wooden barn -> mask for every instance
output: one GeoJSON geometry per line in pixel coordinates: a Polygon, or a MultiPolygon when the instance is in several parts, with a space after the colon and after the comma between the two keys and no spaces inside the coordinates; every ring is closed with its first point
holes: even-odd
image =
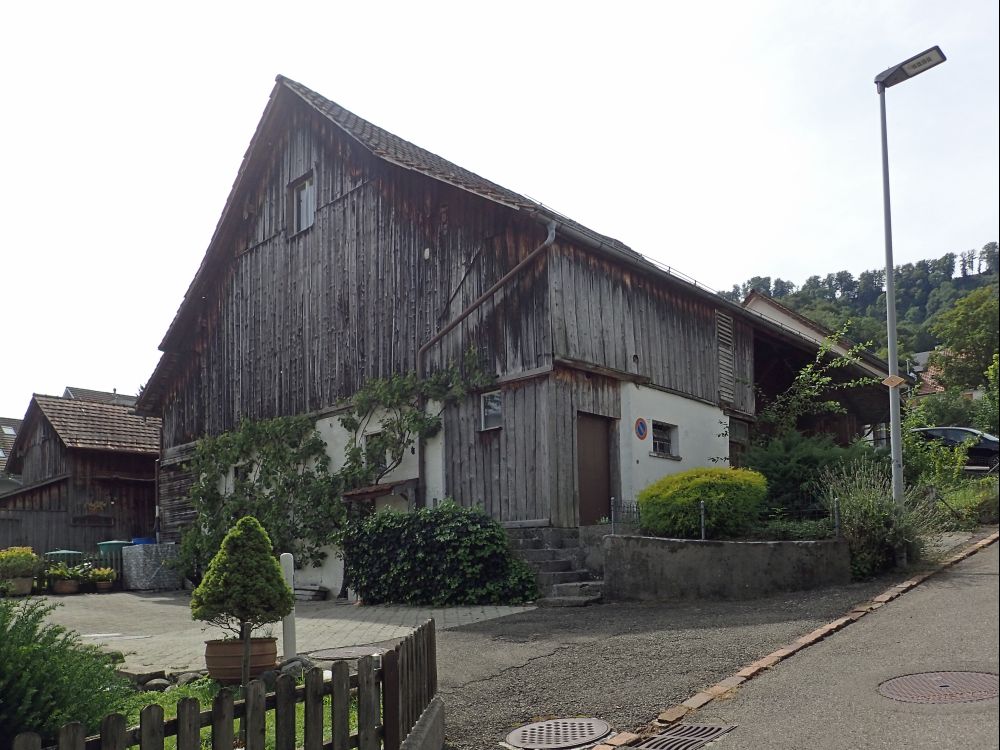
{"type": "Polygon", "coordinates": [[[11,448],[7,468],[19,474],[23,486],[0,497],[0,548],[13,545],[28,545],[40,552],[63,549],[93,552],[100,541],[153,535],[155,516],[156,463],[159,453],[160,419],[136,416],[123,395],[89,392],[69,398],[34,394],[11,448]]]}
{"type": "Polygon", "coordinates": [[[445,411],[443,430],[394,471],[388,482],[416,487],[403,500],[412,507],[450,497],[466,505],[478,504],[505,524],[572,526],[595,523],[609,515],[611,497],[628,498],[656,477],[729,457],[730,438],[747,434],[754,419],[755,335],[807,349],[815,346],[781,324],[731,302],[602,235],[393,135],[287,78],[278,77],[199,270],[160,346],[163,355],[137,403],[138,413],[162,418],[162,452],[159,479],[162,532],[168,540],[191,518],[185,496],[191,480],[184,465],[198,437],[235,428],[241,419],[309,413],[327,438],[334,462],[345,438],[336,421],[337,404],[370,378],[408,371],[428,372],[474,348],[497,379],[494,386],[445,411]]]}

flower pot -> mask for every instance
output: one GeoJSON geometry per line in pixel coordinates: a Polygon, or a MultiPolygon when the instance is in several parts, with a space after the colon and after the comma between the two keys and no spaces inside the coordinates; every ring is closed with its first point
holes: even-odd
{"type": "Polygon", "coordinates": [[[111,591],[113,587],[113,581],[95,581],[95,585],[97,593],[106,593],[111,591]]]}
{"type": "Polygon", "coordinates": [[[33,578],[29,576],[27,577],[16,577],[6,580],[10,585],[9,596],[25,596],[31,593],[33,582],[33,578]]]}
{"type": "MultiPolygon", "coordinates": [[[[210,678],[224,684],[237,684],[241,682],[242,672],[243,641],[226,639],[206,641],[205,659],[210,678]]],[[[250,644],[250,678],[254,679],[266,671],[275,669],[277,665],[277,655],[276,638],[252,638],[250,644]]]]}
{"type": "Polygon", "coordinates": [[[80,582],[76,580],[60,579],[52,580],[52,592],[55,594],[76,594],[79,590],[80,582]]]}

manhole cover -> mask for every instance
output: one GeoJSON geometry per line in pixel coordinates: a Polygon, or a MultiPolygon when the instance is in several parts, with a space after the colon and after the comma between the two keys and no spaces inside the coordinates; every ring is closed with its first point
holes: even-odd
{"type": "Polygon", "coordinates": [[[505,739],[508,744],[524,750],[566,750],[593,743],[607,736],[610,732],[610,725],[603,720],[592,718],[569,718],[567,719],[556,719],[537,722],[524,726],[511,732],[505,739]]]}
{"type": "Polygon", "coordinates": [[[991,673],[956,671],[921,673],[901,676],[889,680],[881,684],[878,689],[883,696],[902,702],[929,704],[941,704],[982,701],[998,697],[998,675],[991,673]]]}
{"type": "Polygon", "coordinates": [[[687,725],[676,725],[656,736],[648,739],[637,747],[645,750],[696,750],[703,747],[707,744],[733,729],[736,725],[712,725],[691,724],[687,725]]]}

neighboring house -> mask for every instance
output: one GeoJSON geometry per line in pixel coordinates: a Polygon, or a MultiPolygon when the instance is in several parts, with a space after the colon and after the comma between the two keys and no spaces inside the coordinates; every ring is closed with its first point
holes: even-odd
{"type": "Polygon", "coordinates": [[[448,496],[467,506],[478,504],[505,524],[571,526],[595,523],[610,514],[610,497],[632,498],[641,487],[664,474],[709,464],[745,441],[755,416],[756,351],[816,353],[815,342],[653,263],[614,239],[603,236],[393,135],[289,79],[279,76],[201,264],[160,346],[162,357],[136,404],[138,413],[163,418],[159,500],[163,538],[172,539],[193,516],[185,496],[192,480],[185,463],[199,437],[236,428],[241,419],[312,414],[337,466],[348,437],[337,421],[338,404],[368,379],[409,371],[429,372],[473,349],[497,384],[445,410],[442,432],[425,442],[370,493],[394,491],[393,505],[430,505],[448,496]]]}
{"type": "Polygon", "coordinates": [[[120,394],[115,390],[111,392],[98,391],[89,389],[67,386],[62,394],[63,398],[67,398],[109,404],[120,405],[130,407],[134,407],[136,403],[137,397],[132,395],[120,394]]]}
{"type": "Polygon", "coordinates": [[[34,394],[8,456],[8,470],[21,474],[22,487],[0,497],[0,547],[23,543],[42,551],[64,548],[91,552],[98,541],[148,536],[154,533],[155,509],[156,461],[159,453],[159,419],[136,416],[131,408],[125,405],[34,394]]]}
{"type": "Polygon", "coordinates": [[[10,418],[0,417],[0,496],[21,486],[17,476],[8,472],[7,467],[7,460],[15,438],[21,425],[21,420],[10,418]]]}

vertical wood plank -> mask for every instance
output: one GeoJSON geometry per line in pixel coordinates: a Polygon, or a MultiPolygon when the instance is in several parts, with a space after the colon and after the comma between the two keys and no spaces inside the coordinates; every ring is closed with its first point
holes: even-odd
{"type": "Polygon", "coordinates": [[[322,750],[323,742],[323,671],[317,667],[308,671],[305,678],[304,715],[304,750],[322,750]]]}
{"type": "Polygon", "coordinates": [[[164,714],[163,707],[158,704],[150,704],[140,711],[140,746],[142,750],[164,750],[164,714]]]}
{"type": "Polygon", "coordinates": [[[234,703],[232,691],[223,688],[216,696],[213,703],[212,712],[212,750],[232,750],[234,738],[234,703]]]}
{"type": "Polygon", "coordinates": [[[39,735],[33,732],[19,733],[14,739],[13,744],[13,750],[41,750],[41,739],[39,735]]]}
{"type": "Polygon", "coordinates": [[[200,733],[200,705],[196,698],[191,697],[180,700],[177,705],[177,750],[200,750],[201,746],[200,733]]]}
{"type": "Polygon", "coordinates": [[[101,750],[125,750],[126,746],[125,736],[126,730],[126,726],[125,717],[120,714],[111,714],[104,717],[101,723],[100,732],[101,750]]]}
{"type": "MultiPolygon", "coordinates": [[[[275,689],[275,713],[274,718],[275,750],[295,750],[295,715],[296,711],[295,690],[295,680],[291,675],[283,674],[277,678],[275,689]]],[[[312,712],[320,717],[320,737],[322,733],[322,695],[320,695],[320,706],[318,711],[314,708],[312,712]]],[[[308,709],[309,702],[307,694],[305,703],[308,709]]]]}
{"type": "Polygon", "coordinates": [[[384,750],[398,750],[401,742],[400,723],[399,653],[398,647],[384,653],[382,657],[382,674],[383,718],[382,722],[384,730],[384,750]]]}
{"type": "Polygon", "coordinates": [[[265,684],[260,680],[253,680],[247,685],[245,701],[246,716],[244,720],[245,734],[245,750],[265,750],[265,723],[266,719],[265,706],[265,684]]]}
{"type": "Polygon", "coordinates": [[[429,697],[432,698],[437,694],[438,686],[438,675],[436,657],[436,627],[435,623],[432,619],[428,624],[429,654],[428,668],[429,680],[429,697]]]}
{"type": "Polygon", "coordinates": [[[369,655],[358,660],[358,732],[359,750],[379,750],[379,744],[378,727],[380,723],[379,708],[376,698],[377,692],[374,671],[374,658],[369,655]]]}
{"type": "Polygon", "coordinates": [[[83,724],[79,722],[71,722],[61,727],[58,734],[58,746],[59,750],[84,750],[86,734],[83,724]]]}
{"type": "Polygon", "coordinates": [[[332,744],[332,750],[347,750],[350,746],[350,674],[348,664],[344,661],[336,661],[332,667],[332,698],[331,702],[332,744]]]}

